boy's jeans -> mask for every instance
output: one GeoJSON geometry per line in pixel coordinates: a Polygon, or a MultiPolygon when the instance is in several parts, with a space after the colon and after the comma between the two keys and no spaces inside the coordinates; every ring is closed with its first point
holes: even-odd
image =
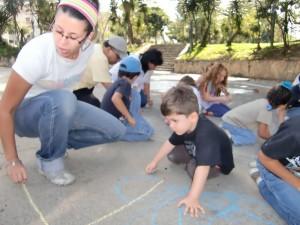
{"type": "Polygon", "coordinates": [[[250,129],[241,128],[225,122],[223,122],[222,127],[222,128],[227,130],[230,132],[232,141],[234,145],[248,145],[255,144],[256,142],[256,136],[253,131],[249,130],[250,129]]]}
{"type": "Polygon", "coordinates": [[[144,118],[140,113],[141,109],[141,98],[140,93],[133,88],[131,92],[131,99],[130,108],[129,110],[134,119],[135,119],[136,123],[135,127],[131,127],[126,120],[125,122],[124,120],[124,124],[126,127],[126,133],[120,139],[120,140],[125,141],[146,141],[150,139],[154,132],[153,128],[151,126],[144,118]]]}
{"type": "Polygon", "coordinates": [[[290,225],[300,225],[300,192],[295,188],[278,177],[269,171],[258,161],[257,165],[259,170],[262,181],[258,183],[259,190],[261,194],[264,198],[274,209],[278,214],[281,217],[290,225]]]}
{"type": "Polygon", "coordinates": [[[86,103],[77,100],[74,94],[65,90],[56,90],[46,92],[34,97],[30,98],[24,100],[17,109],[15,115],[15,128],[16,132],[19,136],[32,137],[39,137],[41,144],[41,148],[36,154],[38,158],[44,161],[51,161],[60,158],[64,155],[67,148],[72,148],[76,149],[85,147],[114,141],[119,139],[125,132],[125,128],[123,124],[111,115],[98,108],[86,103]]]}

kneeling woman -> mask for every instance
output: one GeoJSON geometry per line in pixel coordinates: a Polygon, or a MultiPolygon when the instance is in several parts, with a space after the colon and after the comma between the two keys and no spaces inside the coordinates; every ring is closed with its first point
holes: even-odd
{"type": "Polygon", "coordinates": [[[71,90],[74,83],[78,82],[90,56],[93,48],[90,39],[97,23],[98,9],[98,0],[61,0],[58,6],[51,32],[36,37],[25,45],[20,52],[14,65],[0,104],[0,133],[7,163],[8,174],[14,182],[25,182],[27,178],[27,173],[25,168],[18,156],[14,134],[26,137],[38,137],[42,145],[36,154],[39,171],[54,184],[61,185],[68,185],[74,181],[75,177],[65,170],[63,158],[68,147],[76,149],[93,145],[115,141],[125,133],[125,128],[120,121],[102,110],[83,102],[77,101],[71,90]],[[32,86],[36,87],[33,93],[32,86]]]}

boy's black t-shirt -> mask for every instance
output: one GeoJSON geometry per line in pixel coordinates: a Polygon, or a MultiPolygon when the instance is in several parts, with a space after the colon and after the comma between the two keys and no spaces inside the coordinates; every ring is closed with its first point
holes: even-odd
{"type": "Polygon", "coordinates": [[[273,159],[278,160],[285,166],[295,173],[298,173],[300,176],[300,116],[295,116],[282,123],[276,133],[266,141],[264,143],[262,146],[262,152],[267,156],[273,159]]]}
{"type": "Polygon", "coordinates": [[[220,166],[221,170],[224,174],[228,174],[234,168],[234,164],[232,150],[232,145],[230,140],[226,134],[222,129],[218,127],[212,122],[205,117],[201,115],[198,120],[197,126],[193,132],[184,134],[182,135],[178,135],[174,132],[169,139],[169,142],[174,145],[180,145],[184,144],[189,154],[196,159],[197,165],[206,165],[213,166],[217,165],[220,166]]]}
{"type": "Polygon", "coordinates": [[[123,78],[120,78],[112,84],[107,90],[103,97],[101,105],[101,108],[111,114],[117,118],[120,118],[122,115],[118,110],[113,103],[111,98],[115,92],[118,92],[123,95],[122,100],[127,108],[128,109],[129,108],[130,100],[129,100],[131,93],[131,85],[127,80],[123,78]]]}

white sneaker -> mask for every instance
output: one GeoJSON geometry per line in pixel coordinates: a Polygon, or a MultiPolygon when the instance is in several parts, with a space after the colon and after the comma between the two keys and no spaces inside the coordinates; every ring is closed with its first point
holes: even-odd
{"type": "Polygon", "coordinates": [[[258,161],[254,160],[250,162],[249,162],[248,166],[251,168],[257,168],[257,162],[258,161]]]}
{"type": "Polygon", "coordinates": [[[260,177],[260,173],[258,169],[259,168],[252,168],[249,170],[249,174],[252,179],[257,185],[261,182],[262,178],[260,177]]]}
{"type": "Polygon", "coordinates": [[[39,159],[37,159],[38,170],[40,174],[44,176],[52,183],[60,186],[64,186],[72,184],[75,180],[75,176],[65,170],[64,166],[64,162],[63,158],[59,158],[51,161],[42,161],[39,159]]]}
{"type": "Polygon", "coordinates": [[[39,169],[40,174],[41,174],[47,178],[50,182],[59,186],[64,186],[69,185],[75,182],[75,176],[68,172],[64,170],[56,172],[57,173],[46,173],[39,169]]]}

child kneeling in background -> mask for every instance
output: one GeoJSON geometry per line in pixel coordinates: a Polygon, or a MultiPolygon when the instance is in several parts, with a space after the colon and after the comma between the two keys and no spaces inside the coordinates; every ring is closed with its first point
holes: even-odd
{"type": "Polygon", "coordinates": [[[190,213],[190,215],[198,217],[200,212],[204,213],[204,209],[199,203],[199,198],[204,188],[211,167],[216,167],[224,174],[229,174],[234,167],[231,142],[223,130],[218,127],[212,122],[204,117],[199,115],[199,108],[197,99],[191,88],[182,86],[172,88],[164,95],[160,109],[167,123],[173,132],[172,136],[162,145],[159,151],[151,162],[146,167],[146,173],[150,174],[154,172],[160,160],[173,150],[176,145],[184,145],[187,151],[196,162],[191,189],[186,197],[179,202],[178,206],[185,205],[186,207],[185,212],[190,213]]]}
{"type": "Polygon", "coordinates": [[[153,130],[149,123],[142,117],[138,111],[140,108],[140,106],[134,107],[137,97],[138,93],[132,90],[131,86],[134,81],[139,75],[141,70],[141,66],[139,60],[129,55],[120,62],[119,73],[119,79],[114,82],[108,89],[103,97],[101,106],[103,110],[108,112],[117,118],[122,120],[126,128],[126,133],[119,139],[125,141],[145,141],[150,139],[153,134],[153,130]],[[137,108],[136,110],[132,110],[132,108],[137,108]],[[131,108],[129,111],[129,107],[131,108]]]}
{"type": "Polygon", "coordinates": [[[222,120],[223,121],[222,126],[225,130],[229,132],[234,145],[248,145],[255,144],[257,140],[257,137],[264,139],[268,139],[271,135],[271,127],[273,120],[273,115],[272,110],[277,110],[277,116],[276,120],[280,123],[284,121],[285,115],[285,110],[288,103],[291,97],[291,83],[286,81],[274,87],[269,90],[266,98],[257,99],[253,101],[240,105],[234,108],[223,115],[222,120]]]}

